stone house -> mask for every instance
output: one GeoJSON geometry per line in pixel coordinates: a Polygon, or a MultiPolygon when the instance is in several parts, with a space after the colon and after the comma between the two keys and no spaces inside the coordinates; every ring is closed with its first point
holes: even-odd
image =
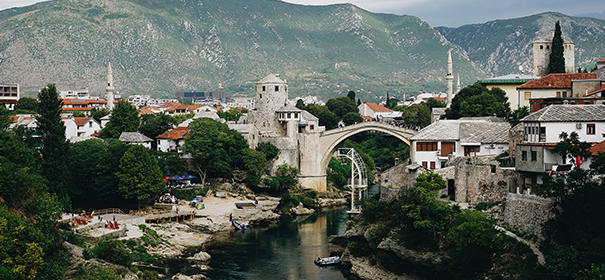
{"type": "Polygon", "coordinates": [[[138,132],[122,132],[119,138],[120,141],[126,144],[133,145],[141,145],[148,149],[151,149],[153,140],[150,138],[138,132]]]}
{"type": "MultiPolygon", "coordinates": [[[[601,87],[601,83],[596,73],[578,73],[566,74],[550,74],[539,79],[530,81],[517,87],[519,97],[519,106],[529,106],[530,112],[534,112],[548,105],[555,103],[563,103],[563,101],[581,97],[586,94],[595,91],[601,87]]],[[[574,100],[574,103],[583,104],[586,102],[582,100],[574,100]]]]}
{"type": "Polygon", "coordinates": [[[491,90],[492,88],[497,87],[501,89],[505,92],[509,102],[511,110],[514,110],[522,106],[520,101],[525,97],[521,97],[519,92],[516,88],[530,81],[541,78],[540,77],[531,75],[523,74],[510,74],[507,75],[480,80],[476,82],[482,85],[491,90]]]}
{"type": "MultiPolygon", "coordinates": [[[[533,76],[544,76],[548,74],[548,68],[550,55],[552,51],[552,42],[554,35],[554,31],[546,35],[545,35],[532,42],[533,76]]],[[[576,71],[575,66],[575,44],[567,38],[562,37],[563,41],[565,68],[565,73],[573,73],[576,71]]]]}
{"type": "Polygon", "coordinates": [[[156,137],[157,145],[157,150],[164,152],[175,152],[182,153],[181,147],[185,144],[185,138],[189,130],[189,128],[185,126],[180,126],[171,130],[156,137]]]}
{"type": "Polygon", "coordinates": [[[0,105],[4,105],[7,109],[13,111],[20,97],[20,88],[18,84],[0,84],[0,105]]]}
{"type": "MultiPolygon", "coordinates": [[[[542,177],[545,172],[557,172],[571,170],[572,162],[563,158],[554,152],[554,146],[560,141],[559,136],[563,131],[569,135],[573,132],[577,133],[580,141],[585,141],[591,143],[599,143],[605,139],[605,105],[550,105],[522,119],[524,130],[523,143],[518,143],[515,152],[515,165],[520,177],[518,181],[519,192],[526,193],[533,193],[534,186],[542,183],[542,177]]],[[[582,162],[580,168],[589,168],[589,162],[582,162]]]]}
{"type": "Polygon", "coordinates": [[[481,156],[497,156],[508,150],[508,132],[510,128],[509,123],[494,117],[483,117],[481,118],[462,118],[458,120],[440,120],[426,127],[410,138],[410,159],[413,163],[417,163],[430,170],[437,170],[445,167],[450,155],[456,157],[481,156]]]}

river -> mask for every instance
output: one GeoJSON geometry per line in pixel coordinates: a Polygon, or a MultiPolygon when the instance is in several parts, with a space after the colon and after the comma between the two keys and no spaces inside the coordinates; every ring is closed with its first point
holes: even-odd
{"type": "MultiPolygon", "coordinates": [[[[337,267],[328,267],[320,268],[314,264],[313,260],[320,256],[325,257],[329,256],[327,237],[331,235],[344,234],[346,227],[348,206],[334,208],[324,209],[313,215],[293,218],[289,216],[283,216],[280,222],[268,227],[251,227],[245,233],[238,231],[216,233],[212,242],[203,245],[200,249],[209,253],[212,257],[208,265],[214,270],[203,273],[210,279],[343,279],[357,279],[349,274],[348,270],[337,267]]],[[[161,273],[172,275],[178,272],[188,275],[197,273],[188,262],[180,260],[169,263],[167,269],[161,273]]]]}

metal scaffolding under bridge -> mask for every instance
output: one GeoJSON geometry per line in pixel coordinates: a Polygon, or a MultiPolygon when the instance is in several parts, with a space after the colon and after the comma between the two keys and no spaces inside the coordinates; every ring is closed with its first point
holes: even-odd
{"type": "Polygon", "coordinates": [[[368,190],[366,166],[364,162],[360,155],[352,148],[339,148],[337,153],[337,157],[341,159],[348,158],[351,162],[351,176],[348,180],[346,187],[351,190],[351,209],[346,213],[353,214],[359,214],[361,211],[360,200],[361,200],[363,191],[368,190]]]}

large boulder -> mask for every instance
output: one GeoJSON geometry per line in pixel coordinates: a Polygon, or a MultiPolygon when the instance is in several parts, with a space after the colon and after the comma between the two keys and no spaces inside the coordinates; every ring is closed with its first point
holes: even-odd
{"type": "Polygon", "coordinates": [[[296,215],[309,215],[314,213],[316,211],[313,209],[309,209],[304,207],[302,203],[299,203],[297,207],[294,207],[290,209],[291,213],[295,214],[296,215]]]}
{"type": "Polygon", "coordinates": [[[205,262],[210,260],[211,258],[210,254],[209,254],[206,252],[200,251],[193,256],[186,258],[189,260],[195,261],[198,262],[205,262]]]}

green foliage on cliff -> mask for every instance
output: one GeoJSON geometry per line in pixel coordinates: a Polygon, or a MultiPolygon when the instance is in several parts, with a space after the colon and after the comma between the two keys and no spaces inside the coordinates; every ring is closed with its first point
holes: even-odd
{"type": "Polygon", "coordinates": [[[495,221],[482,213],[463,209],[446,201],[440,201],[436,198],[438,190],[446,186],[440,175],[428,172],[418,177],[414,188],[402,189],[394,199],[389,201],[380,201],[373,198],[362,200],[362,211],[364,223],[370,228],[365,236],[371,252],[357,242],[355,247],[348,246],[350,250],[362,250],[351,254],[360,256],[370,255],[371,259],[377,260],[384,267],[396,273],[414,273],[433,279],[540,279],[542,271],[529,247],[505,235],[494,228],[495,221]],[[388,255],[382,250],[377,250],[377,246],[387,236],[406,248],[416,251],[417,256],[429,252],[443,257],[436,266],[414,265],[414,260],[399,256],[388,255]],[[413,262],[405,268],[389,265],[393,263],[406,263],[413,262]],[[401,257],[405,260],[394,260],[401,257]]]}

